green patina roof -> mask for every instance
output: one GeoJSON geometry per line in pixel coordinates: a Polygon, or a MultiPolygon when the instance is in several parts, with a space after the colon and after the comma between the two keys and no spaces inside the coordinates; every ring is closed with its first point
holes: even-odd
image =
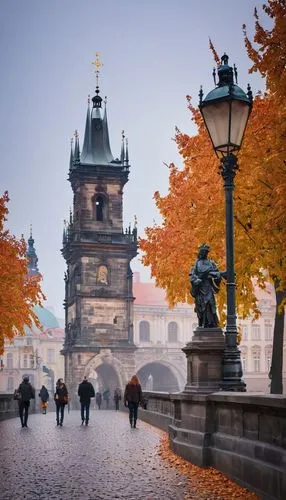
{"type": "Polygon", "coordinates": [[[57,319],[53,313],[47,309],[39,306],[36,306],[33,308],[43,326],[49,328],[59,328],[59,323],[57,319]]]}

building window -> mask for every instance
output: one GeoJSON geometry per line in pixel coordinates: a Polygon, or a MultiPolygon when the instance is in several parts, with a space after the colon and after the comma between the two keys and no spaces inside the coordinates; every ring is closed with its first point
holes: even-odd
{"type": "Polygon", "coordinates": [[[265,364],[267,373],[269,374],[271,366],[272,358],[272,346],[266,346],[265,349],[265,364]]]}
{"type": "Polygon", "coordinates": [[[254,341],[261,340],[260,327],[260,325],[252,325],[252,340],[254,341]]]}
{"type": "Polygon", "coordinates": [[[23,359],[23,368],[28,368],[28,355],[26,354],[24,354],[23,359]]]}
{"type": "Polygon", "coordinates": [[[246,373],[247,371],[247,358],[244,356],[243,355],[241,359],[242,363],[242,367],[243,373],[246,373]]]}
{"type": "Polygon", "coordinates": [[[47,354],[48,364],[53,363],[55,363],[55,349],[48,349],[47,354]]]}
{"type": "Polygon", "coordinates": [[[13,354],[11,353],[7,353],[7,369],[13,369],[13,354]]]}
{"type": "Polygon", "coordinates": [[[35,355],[31,354],[29,356],[29,368],[34,368],[34,356],[35,355]]]}
{"type": "Polygon", "coordinates": [[[247,341],[248,339],[248,326],[246,325],[241,325],[242,339],[243,341],[247,341]]]}
{"type": "Polygon", "coordinates": [[[150,325],[148,321],[141,321],[139,325],[139,341],[142,342],[150,342],[150,325]]]}
{"type": "Polygon", "coordinates": [[[104,200],[103,196],[99,195],[95,198],[94,207],[95,217],[96,221],[103,221],[104,219],[104,200]]]}
{"type": "Polygon", "coordinates": [[[170,322],[168,325],[168,342],[178,342],[178,326],[176,322],[170,322]]]}
{"type": "Polygon", "coordinates": [[[241,353],[241,359],[243,372],[246,373],[248,371],[247,354],[247,348],[246,346],[242,346],[240,347],[241,353]]]}
{"type": "Polygon", "coordinates": [[[273,325],[271,321],[269,320],[265,320],[264,324],[265,334],[265,340],[272,340],[273,336],[273,325]]]}
{"type": "Polygon", "coordinates": [[[253,367],[253,371],[256,373],[258,373],[261,371],[260,367],[260,363],[261,353],[260,348],[256,347],[255,346],[252,350],[253,367]]]}
{"type": "Polygon", "coordinates": [[[26,341],[27,346],[31,346],[32,344],[32,338],[27,338],[27,343],[26,341]]]}
{"type": "Polygon", "coordinates": [[[8,377],[7,390],[9,391],[13,391],[14,389],[14,381],[13,377],[8,377]]]}

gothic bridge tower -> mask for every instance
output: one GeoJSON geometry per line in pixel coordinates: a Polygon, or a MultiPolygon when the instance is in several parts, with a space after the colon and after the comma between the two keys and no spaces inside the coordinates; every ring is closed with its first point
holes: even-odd
{"type": "Polygon", "coordinates": [[[110,149],[106,106],[99,93],[97,70],[97,85],[91,108],[88,101],[85,133],[82,151],[80,154],[78,133],[75,134],[75,144],[71,148],[69,179],[74,194],[69,223],[65,225],[62,252],[67,264],[67,270],[65,274],[65,341],[63,351],[65,358],[65,378],[74,404],[78,400],[77,393],[78,384],[85,375],[93,379],[97,390],[111,390],[123,386],[135,371],[133,331],[133,310],[132,273],[129,262],[137,255],[137,235],[136,222],[133,229],[123,230],[123,189],[128,180],[129,170],[128,145],[123,133],[120,159],[114,159],[110,149]]]}

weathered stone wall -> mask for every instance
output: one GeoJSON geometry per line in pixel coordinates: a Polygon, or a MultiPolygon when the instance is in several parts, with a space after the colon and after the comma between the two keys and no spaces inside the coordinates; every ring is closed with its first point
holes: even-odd
{"type": "Polygon", "coordinates": [[[226,393],[222,392],[205,395],[193,395],[182,393],[178,394],[150,393],[145,392],[145,398],[149,401],[148,410],[142,410],[140,414],[141,418],[164,429],[169,421],[169,433],[173,450],[179,455],[202,467],[213,466],[225,473],[241,484],[257,492],[264,499],[281,500],[286,498],[286,396],[274,396],[252,395],[245,393],[226,393]]]}

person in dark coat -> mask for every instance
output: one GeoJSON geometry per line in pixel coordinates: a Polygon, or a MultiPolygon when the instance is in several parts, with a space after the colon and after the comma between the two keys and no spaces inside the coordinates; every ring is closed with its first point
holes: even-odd
{"type": "Polygon", "coordinates": [[[41,406],[43,415],[44,414],[46,414],[47,407],[47,403],[49,399],[49,394],[47,389],[43,384],[42,387],[40,391],[39,396],[41,400],[41,406]]]}
{"type": "Polygon", "coordinates": [[[102,396],[100,392],[97,392],[96,395],[96,403],[98,407],[99,411],[101,408],[102,400],[102,396]]]}
{"type": "Polygon", "coordinates": [[[68,402],[68,393],[67,388],[63,381],[63,379],[58,379],[57,383],[56,384],[56,391],[54,395],[54,399],[56,404],[56,417],[57,425],[61,426],[63,425],[64,415],[65,406],[68,402]]]}
{"type": "Polygon", "coordinates": [[[27,427],[28,415],[30,403],[30,400],[35,398],[35,389],[34,389],[29,381],[29,376],[25,375],[24,374],[22,383],[19,386],[18,390],[19,396],[20,398],[18,402],[19,408],[19,414],[21,422],[22,428],[27,427]]]}
{"type": "Polygon", "coordinates": [[[110,408],[109,407],[110,392],[109,389],[108,387],[105,391],[104,389],[103,396],[103,400],[105,401],[106,405],[106,409],[110,408]]]}
{"type": "Polygon", "coordinates": [[[84,377],[83,381],[79,384],[78,391],[78,395],[80,398],[81,408],[81,412],[82,424],[88,425],[89,420],[89,416],[90,402],[91,398],[95,397],[95,393],[93,385],[88,381],[86,377],[84,377]]]}
{"type": "Polygon", "coordinates": [[[113,397],[115,404],[115,410],[118,411],[119,409],[119,403],[121,399],[121,393],[119,388],[117,388],[116,390],[115,388],[114,395],[114,399],[113,397]]]}
{"type": "Polygon", "coordinates": [[[138,407],[140,403],[143,403],[142,391],[140,383],[138,378],[135,374],[131,379],[126,386],[124,396],[124,402],[125,406],[129,408],[129,419],[131,427],[136,428],[137,417],[138,407]]]}

